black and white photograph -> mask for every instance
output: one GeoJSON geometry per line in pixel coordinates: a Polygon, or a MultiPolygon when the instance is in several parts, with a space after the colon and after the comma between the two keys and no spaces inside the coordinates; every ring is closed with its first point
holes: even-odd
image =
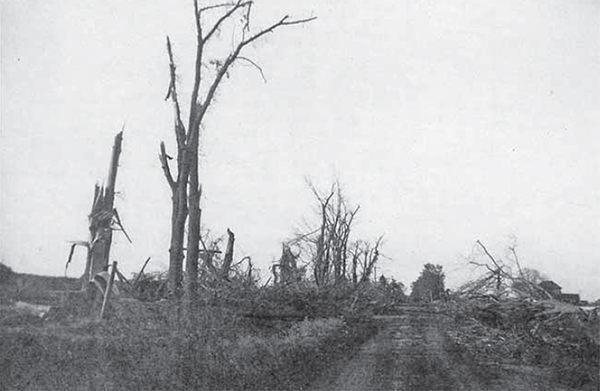
{"type": "Polygon", "coordinates": [[[497,391],[600,390],[600,0],[384,0],[372,2],[353,0],[0,0],[0,390],[116,390],[497,391]]]}

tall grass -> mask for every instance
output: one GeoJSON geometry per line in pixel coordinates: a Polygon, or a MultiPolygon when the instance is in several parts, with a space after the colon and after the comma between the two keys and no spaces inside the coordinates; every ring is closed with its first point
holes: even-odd
{"type": "Polygon", "coordinates": [[[307,386],[335,356],[352,344],[359,344],[374,331],[368,324],[349,323],[337,318],[305,320],[286,327],[257,326],[253,321],[225,308],[203,307],[190,316],[182,314],[180,308],[168,302],[146,303],[135,301],[116,301],[109,319],[101,323],[83,322],[69,326],[17,329],[0,329],[0,389],[13,390],[28,389],[61,390],[89,389],[106,390],[173,390],[296,389],[307,386]]]}

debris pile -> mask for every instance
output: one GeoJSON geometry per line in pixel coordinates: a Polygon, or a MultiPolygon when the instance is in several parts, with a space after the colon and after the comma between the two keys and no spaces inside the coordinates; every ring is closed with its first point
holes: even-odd
{"type": "Polygon", "coordinates": [[[532,366],[548,370],[558,382],[573,387],[578,387],[588,384],[598,384],[600,364],[600,331],[599,308],[593,306],[588,309],[553,300],[508,299],[498,300],[489,297],[480,299],[456,300],[448,304],[448,310],[462,326],[459,330],[449,331],[448,335],[456,346],[471,358],[496,368],[501,368],[513,365],[532,366]]]}

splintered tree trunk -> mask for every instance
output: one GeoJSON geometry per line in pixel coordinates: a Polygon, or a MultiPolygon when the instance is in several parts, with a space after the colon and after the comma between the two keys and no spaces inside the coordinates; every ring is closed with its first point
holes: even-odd
{"type": "Polygon", "coordinates": [[[114,215],[114,199],[117,174],[123,136],[123,130],[115,136],[110,164],[108,181],[106,187],[97,185],[95,187],[94,198],[90,215],[88,215],[90,235],[88,254],[84,276],[83,289],[88,290],[89,282],[97,273],[101,272],[107,268],[109,261],[110,249],[112,241],[112,223],[114,215]]]}
{"type": "Polygon", "coordinates": [[[228,228],[227,231],[228,237],[228,241],[226,250],[220,276],[224,280],[228,279],[228,277],[231,266],[233,259],[234,244],[235,236],[233,232],[228,228]]]}
{"type": "Polygon", "coordinates": [[[109,262],[110,249],[112,242],[112,228],[111,230],[112,217],[114,209],[114,204],[115,190],[118,167],[122,146],[123,131],[120,131],[115,137],[109,169],[109,173],[107,185],[105,191],[105,210],[112,215],[106,232],[106,242],[105,249],[101,263],[102,267],[93,268],[92,270],[97,270],[102,271],[108,266],[109,262]]]}

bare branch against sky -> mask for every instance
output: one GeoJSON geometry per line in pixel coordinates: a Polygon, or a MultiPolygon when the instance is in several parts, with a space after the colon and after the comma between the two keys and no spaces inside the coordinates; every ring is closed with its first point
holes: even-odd
{"type": "MultiPolygon", "coordinates": [[[[493,254],[503,254],[517,236],[520,267],[539,270],[564,288],[591,300],[600,297],[600,133],[600,82],[600,4],[596,1],[465,1],[327,1],[258,0],[253,3],[252,27],[265,27],[288,13],[298,18],[319,16],[310,26],[297,26],[248,45],[244,56],[259,64],[268,84],[252,64],[243,60],[232,68],[206,116],[201,147],[204,224],[222,234],[229,226],[236,235],[236,254],[250,256],[266,277],[270,263],[280,256],[281,244],[304,217],[311,216],[312,195],[302,179],[309,176],[320,189],[338,177],[350,202],[362,206],[356,225],[357,235],[373,239],[385,232],[380,271],[408,284],[417,277],[425,262],[443,265],[450,288],[468,277],[468,265],[462,258],[479,238],[493,254]]],[[[171,37],[179,77],[188,81],[194,69],[195,28],[189,1],[132,3],[119,1],[32,0],[2,2],[1,25],[1,260],[17,271],[60,275],[72,240],[86,238],[89,201],[96,181],[104,177],[113,136],[126,121],[116,204],[134,245],[116,237],[112,255],[124,272],[136,272],[147,257],[154,259],[147,267],[164,268],[168,265],[170,193],[156,156],[157,140],[166,140],[165,150],[172,151],[172,106],[163,100],[168,69],[163,48],[166,34],[171,37]]],[[[68,273],[82,273],[84,261],[76,253],[68,273]]],[[[177,92],[183,97],[189,96],[193,86],[182,82],[177,92]]],[[[227,43],[233,38],[223,35],[218,40],[227,43]]]]}

